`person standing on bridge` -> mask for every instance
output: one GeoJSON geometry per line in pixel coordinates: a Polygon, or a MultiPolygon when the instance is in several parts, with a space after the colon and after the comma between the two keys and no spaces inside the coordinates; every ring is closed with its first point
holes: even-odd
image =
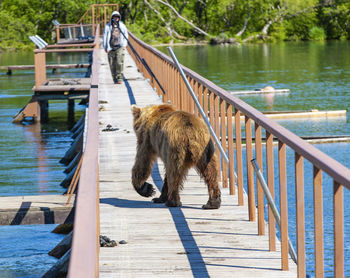
{"type": "Polygon", "coordinates": [[[113,80],[117,84],[121,84],[123,79],[124,59],[125,51],[128,41],[128,33],[127,29],[125,25],[121,20],[121,14],[117,11],[113,11],[111,17],[111,21],[106,25],[104,29],[103,40],[103,46],[105,50],[108,55],[108,59],[113,80]]]}

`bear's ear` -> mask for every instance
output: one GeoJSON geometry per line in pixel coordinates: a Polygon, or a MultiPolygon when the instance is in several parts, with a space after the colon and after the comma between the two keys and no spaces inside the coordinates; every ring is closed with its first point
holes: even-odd
{"type": "Polygon", "coordinates": [[[141,108],[137,107],[136,105],[132,105],[131,108],[134,119],[136,119],[140,117],[141,112],[141,108]]]}

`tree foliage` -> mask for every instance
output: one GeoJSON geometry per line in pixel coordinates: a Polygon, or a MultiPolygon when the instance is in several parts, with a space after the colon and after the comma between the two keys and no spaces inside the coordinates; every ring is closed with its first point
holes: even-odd
{"type": "Polygon", "coordinates": [[[132,32],[148,42],[174,42],[192,39],[200,40],[213,38],[232,39],[239,42],[262,41],[325,39],[350,39],[350,0],[202,0],[195,1],[189,0],[122,0],[118,1],[68,0],[1,0],[0,5],[0,49],[21,48],[31,44],[27,36],[37,34],[49,41],[53,41],[54,27],[51,21],[55,19],[62,23],[76,23],[91,4],[113,2],[118,3],[124,21],[132,32]]]}

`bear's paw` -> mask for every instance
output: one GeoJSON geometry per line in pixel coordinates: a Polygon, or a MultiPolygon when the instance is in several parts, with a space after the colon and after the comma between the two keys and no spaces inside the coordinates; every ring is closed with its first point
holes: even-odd
{"type": "Polygon", "coordinates": [[[150,197],[154,195],[156,191],[155,190],[153,186],[152,185],[152,184],[145,182],[137,191],[140,195],[146,197],[150,197]]]}
{"type": "Polygon", "coordinates": [[[212,200],[208,200],[207,204],[203,205],[202,208],[205,209],[216,209],[220,208],[221,203],[221,199],[222,198],[218,197],[217,198],[212,200]]]}

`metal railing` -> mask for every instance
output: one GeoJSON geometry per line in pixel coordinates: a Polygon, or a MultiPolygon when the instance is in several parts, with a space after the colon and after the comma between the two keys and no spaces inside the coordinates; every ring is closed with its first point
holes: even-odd
{"type": "Polygon", "coordinates": [[[96,33],[96,43],[93,52],[93,60],[91,74],[91,85],[89,99],[89,107],[87,115],[87,133],[83,161],[82,161],[79,184],[76,200],[73,236],[69,266],[68,277],[99,277],[99,250],[100,246],[99,239],[100,230],[99,209],[99,181],[98,150],[98,88],[99,80],[98,75],[99,65],[98,61],[99,49],[99,26],[97,26],[96,33]]]}
{"type": "Polygon", "coordinates": [[[91,24],[59,24],[61,25],[56,25],[56,41],[59,42],[63,40],[66,41],[93,41],[94,39],[93,25],[91,24]]]}
{"type": "MultiPolygon", "coordinates": [[[[273,198],[275,198],[273,138],[278,140],[278,162],[281,227],[281,270],[289,270],[288,250],[287,164],[286,159],[286,147],[291,148],[295,155],[294,166],[294,183],[296,199],[296,232],[298,277],[306,277],[305,242],[304,159],[308,160],[313,165],[314,207],[314,237],[315,271],[316,277],[324,277],[323,203],[322,188],[322,173],[326,174],[333,180],[334,236],[334,277],[344,277],[344,188],[350,189],[350,170],[283,127],[267,117],[257,110],[186,67],[182,68],[203,109],[221,142],[222,147],[228,155],[229,164],[223,158],[221,168],[223,188],[229,186],[230,194],[235,194],[235,181],[237,183],[238,199],[238,204],[243,206],[243,168],[245,166],[248,200],[248,207],[249,221],[258,221],[258,235],[265,235],[264,204],[263,192],[259,180],[255,186],[253,167],[250,162],[253,158],[253,146],[252,127],[254,123],[255,142],[255,156],[258,166],[262,171],[263,163],[262,132],[266,132],[266,150],[264,156],[266,163],[267,184],[273,198]],[[242,137],[242,128],[245,133],[246,157],[246,163],[243,167],[242,137]],[[241,115],[244,119],[244,124],[241,128],[241,115]],[[255,190],[257,190],[257,200],[255,200],[255,190]],[[236,167],[237,181],[234,172],[236,167]]],[[[143,63],[138,60],[132,52],[135,61],[140,70],[162,97],[164,102],[170,102],[178,108],[192,113],[199,114],[173,61],[168,56],[143,42],[130,33],[129,40],[140,56],[144,58],[166,93],[162,92],[159,86],[145,68],[143,63]]],[[[269,251],[276,251],[276,224],[271,208],[268,208],[268,217],[269,251]]]]}
{"type": "Polygon", "coordinates": [[[95,35],[96,26],[99,25],[100,27],[100,34],[103,34],[104,27],[110,20],[111,15],[113,11],[119,11],[119,4],[92,4],[89,8],[83,15],[76,24],[60,24],[55,20],[56,30],[56,41],[58,42],[63,39],[69,41],[89,40],[93,40],[95,35]]]}

